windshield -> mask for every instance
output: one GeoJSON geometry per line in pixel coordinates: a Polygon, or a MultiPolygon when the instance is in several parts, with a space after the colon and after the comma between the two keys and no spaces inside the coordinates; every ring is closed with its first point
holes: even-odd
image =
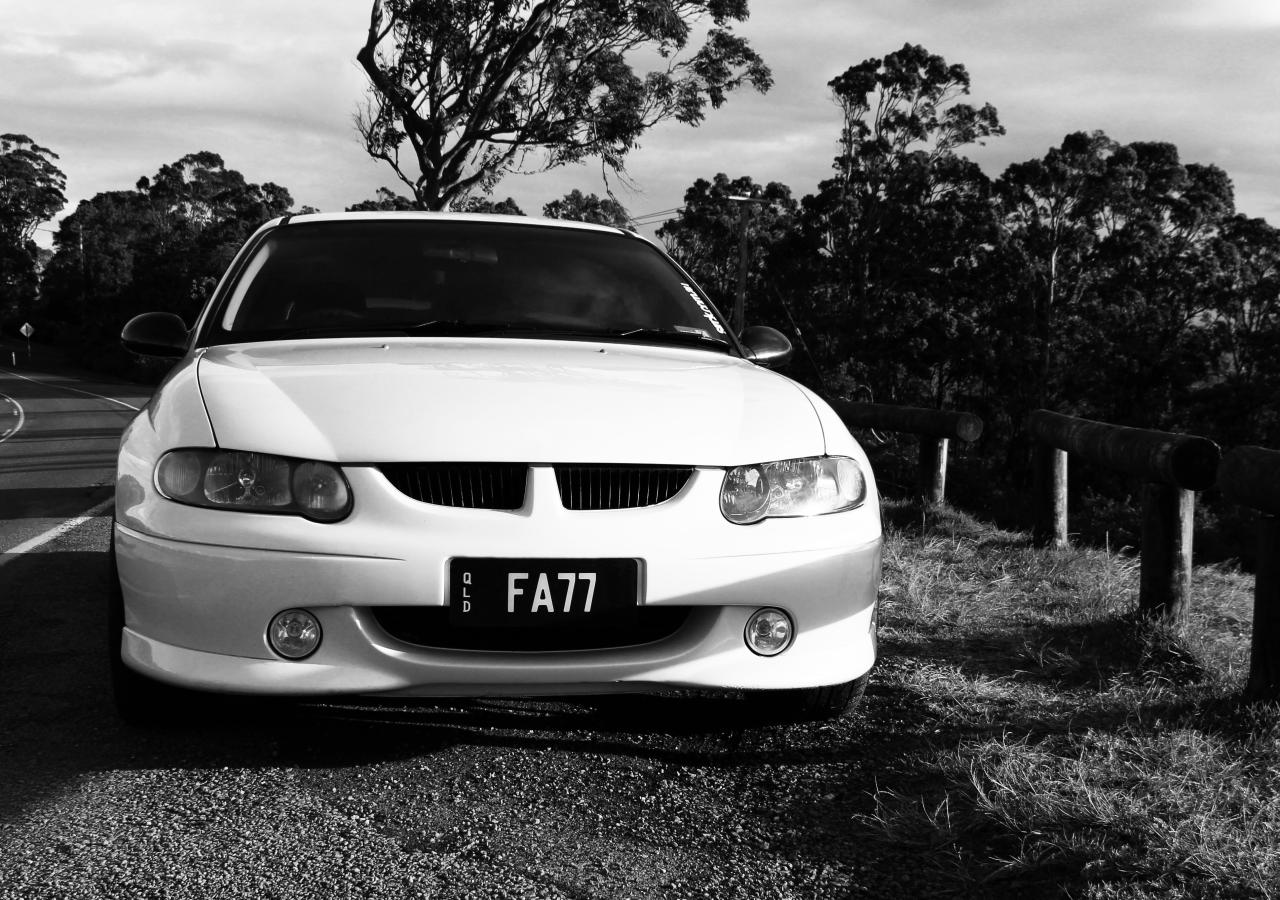
{"type": "Polygon", "coordinates": [[[212,342],[237,342],[359,334],[410,335],[420,334],[579,337],[608,337],[624,340],[655,340],[728,349],[727,327],[701,296],[656,248],[628,235],[541,226],[457,221],[375,221],[297,223],[273,230],[245,266],[210,325],[212,342]]]}

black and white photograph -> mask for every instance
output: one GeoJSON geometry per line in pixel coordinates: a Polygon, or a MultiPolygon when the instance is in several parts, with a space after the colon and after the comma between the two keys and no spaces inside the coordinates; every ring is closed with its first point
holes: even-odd
{"type": "Polygon", "coordinates": [[[0,900],[818,898],[1280,899],[1280,7],[1272,0],[970,0],[227,0],[221,3],[67,0],[0,10],[0,759],[0,900]]]}

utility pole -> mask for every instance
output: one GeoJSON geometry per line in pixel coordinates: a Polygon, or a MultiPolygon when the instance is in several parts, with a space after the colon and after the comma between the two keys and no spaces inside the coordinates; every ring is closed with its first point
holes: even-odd
{"type": "Polygon", "coordinates": [[[736,335],[741,335],[745,325],[745,299],[748,258],[748,232],[747,228],[748,212],[751,204],[762,205],[770,205],[772,201],[762,198],[739,195],[730,195],[727,199],[740,204],[739,229],[739,269],[734,311],[731,325],[736,335]]]}

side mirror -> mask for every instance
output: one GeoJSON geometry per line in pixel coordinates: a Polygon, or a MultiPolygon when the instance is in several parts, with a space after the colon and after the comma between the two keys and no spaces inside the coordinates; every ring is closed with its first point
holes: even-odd
{"type": "Polygon", "coordinates": [[[121,340],[126,349],[144,356],[171,358],[181,358],[186,354],[189,338],[189,333],[182,319],[173,313],[152,312],[138,315],[131,319],[124,327],[121,334],[121,340]]]}
{"type": "Polygon", "coordinates": [[[785,335],[773,328],[765,326],[750,326],[742,332],[741,341],[747,351],[748,358],[757,364],[771,368],[783,365],[790,360],[793,352],[792,344],[785,335]]]}

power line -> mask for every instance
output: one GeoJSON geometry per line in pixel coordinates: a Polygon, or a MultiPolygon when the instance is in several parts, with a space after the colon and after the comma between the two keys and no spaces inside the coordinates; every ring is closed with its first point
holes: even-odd
{"type": "Polygon", "coordinates": [[[677,207],[638,215],[629,217],[630,223],[637,226],[650,225],[666,220],[669,216],[679,213],[683,211],[683,207],[677,207]]]}

